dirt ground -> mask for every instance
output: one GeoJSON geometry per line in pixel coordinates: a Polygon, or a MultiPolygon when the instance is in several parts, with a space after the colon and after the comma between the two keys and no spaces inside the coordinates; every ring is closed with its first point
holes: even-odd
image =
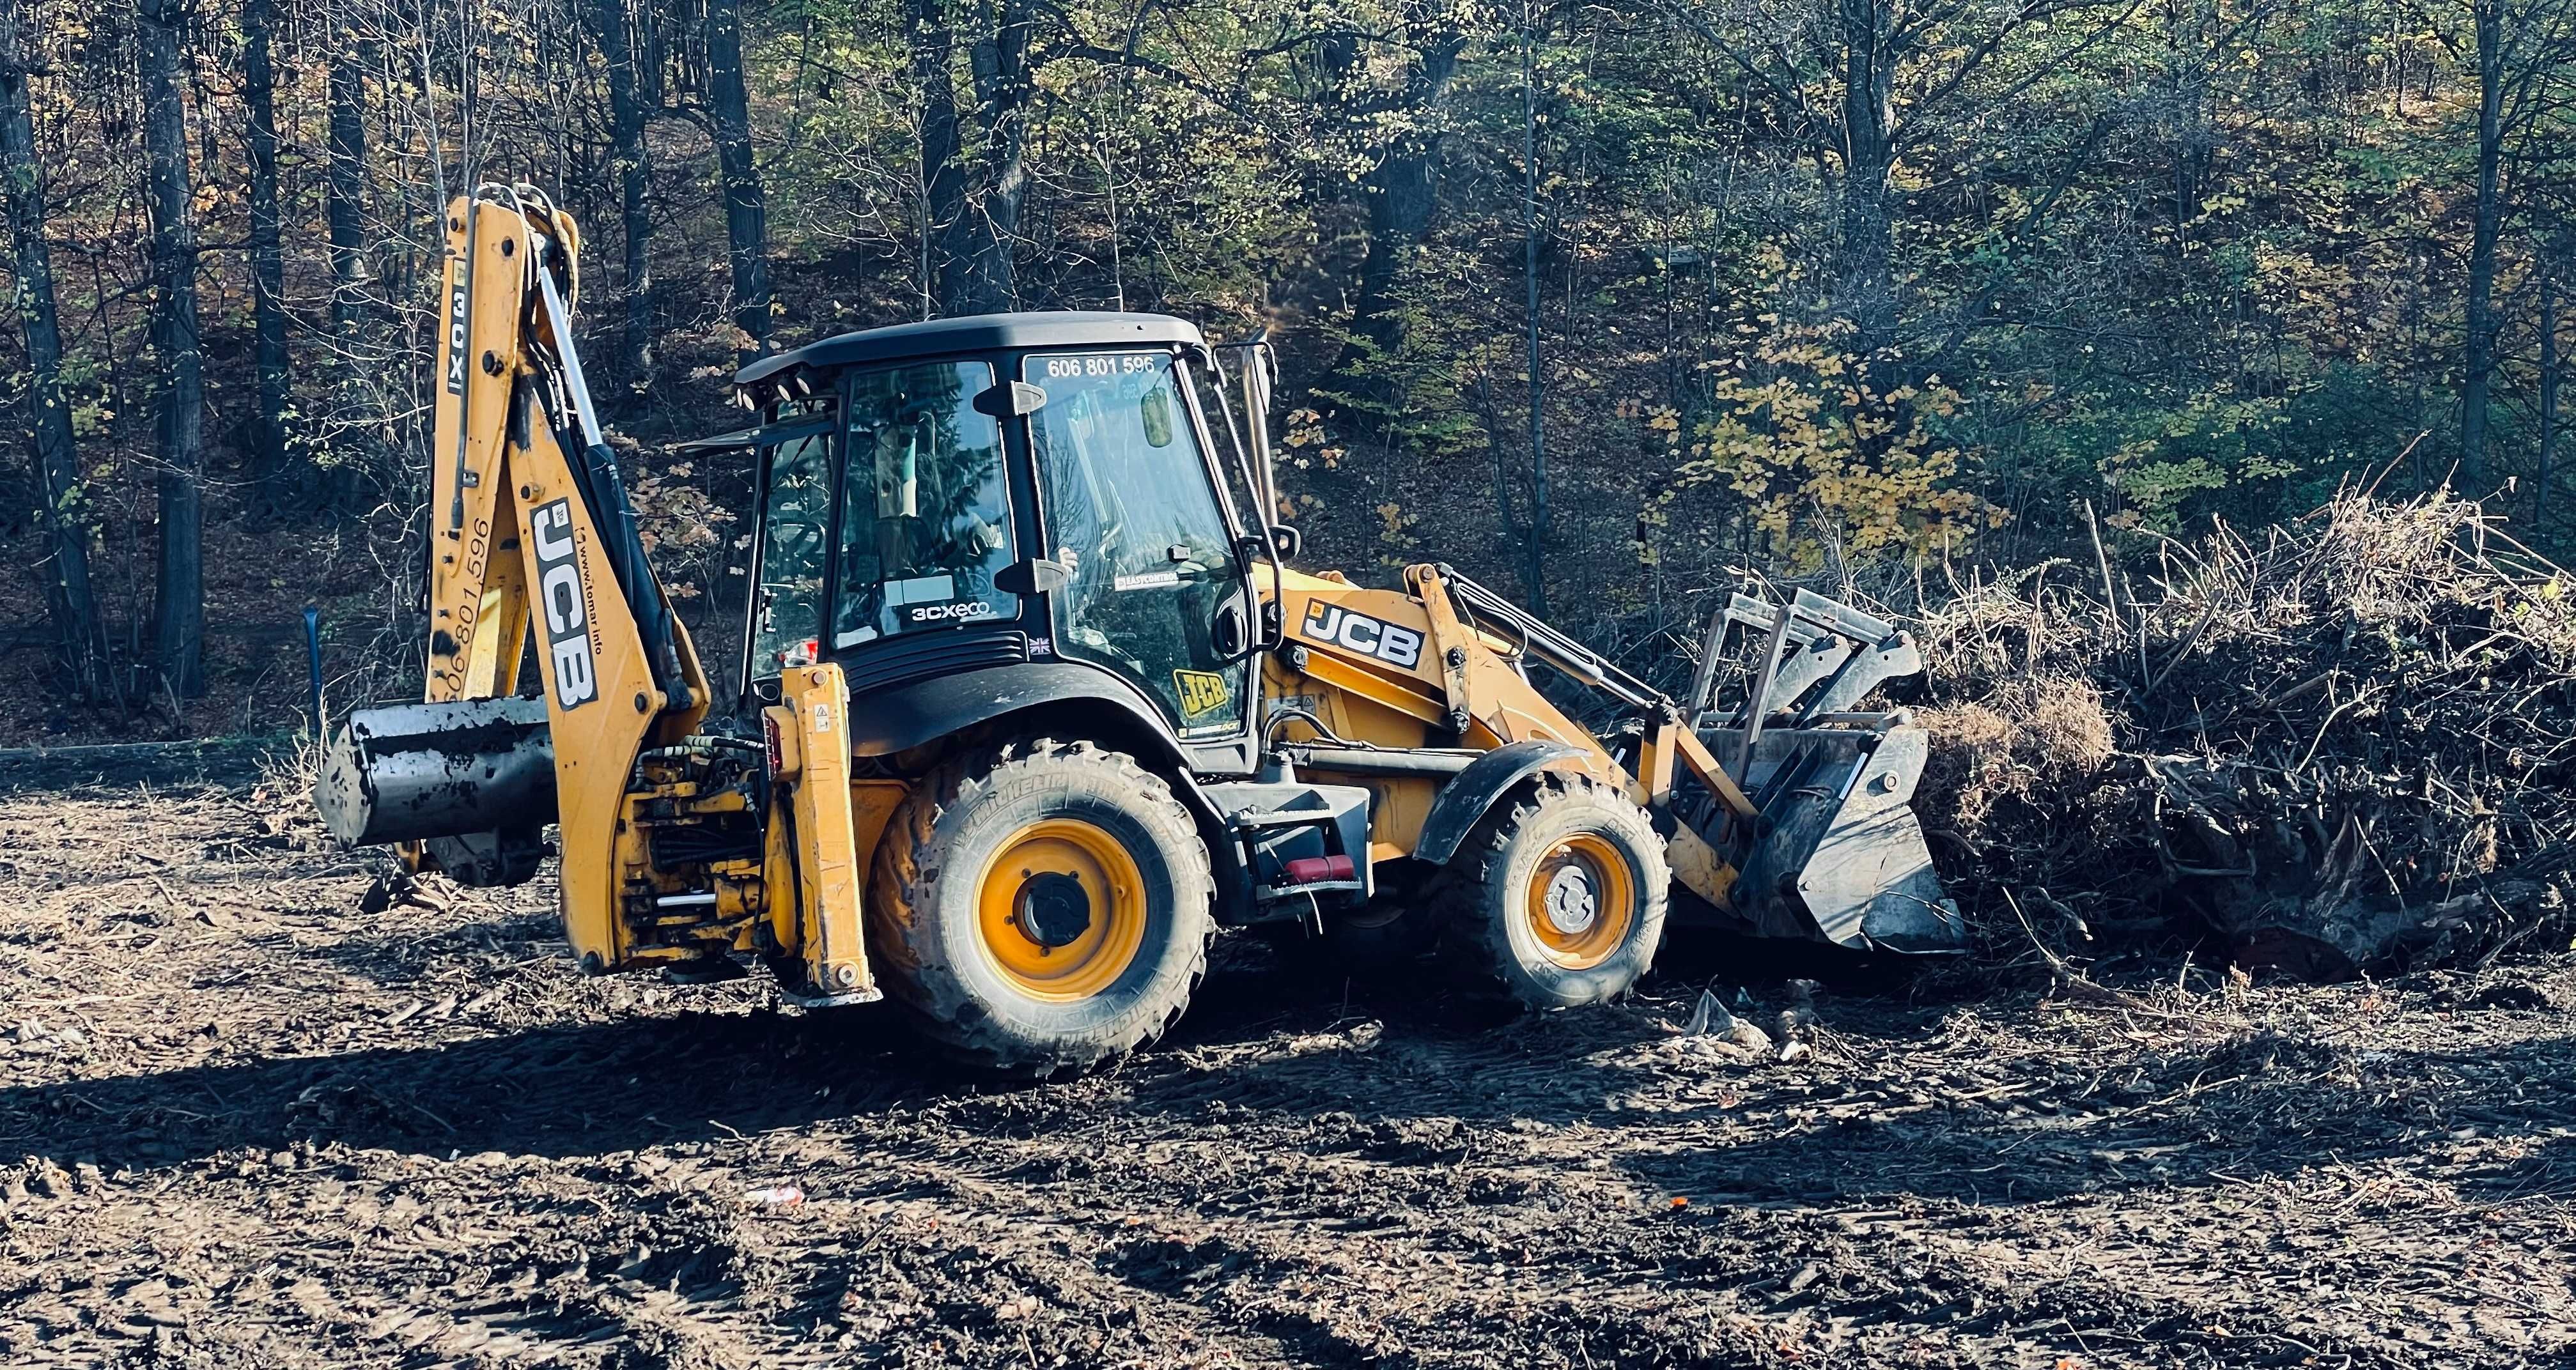
{"type": "Polygon", "coordinates": [[[2576,1366],[2576,964],[2567,957],[2338,988],[2246,986],[2169,963],[2103,970],[2120,994],[2002,994],[1838,977],[1822,990],[1803,1058],[1746,1060],[1680,1029],[1706,984],[1766,1024],[1793,992],[1737,949],[1678,940],[1649,993],[1618,1009],[1501,1023],[1427,995],[1316,985],[1232,940],[1177,1039],[1104,1075],[1029,1088],[965,1080],[919,1058],[879,1008],[810,1017],[778,1006],[755,979],[707,988],[578,976],[555,937],[548,886],[360,915],[376,857],[333,852],[293,797],[245,784],[32,789],[0,779],[0,1362],[12,1366],[1661,1366],[2576,1366]]]}

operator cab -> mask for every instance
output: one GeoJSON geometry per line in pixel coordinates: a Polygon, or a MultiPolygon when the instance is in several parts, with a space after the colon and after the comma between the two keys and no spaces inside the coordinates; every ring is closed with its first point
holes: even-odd
{"type": "Polygon", "coordinates": [[[854,696],[932,682],[979,682],[977,674],[1037,662],[1090,668],[1082,691],[1112,696],[1187,753],[1195,770],[1243,775],[1254,769],[1258,653],[1276,634],[1252,589],[1252,568],[1294,537],[1258,518],[1275,505],[1263,428],[1271,372],[1264,344],[1212,349],[1192,323],[1154,314],[1053,312],[968,316],[846,334],[751,363],[735,377],[740,401],[763,415],[761,427],[688,445],[694,450],[751,449],[759,460],[759,500],[740,686],[746,708],[777,700],[782,668],[828,661],[842,665],[854,696]]]}

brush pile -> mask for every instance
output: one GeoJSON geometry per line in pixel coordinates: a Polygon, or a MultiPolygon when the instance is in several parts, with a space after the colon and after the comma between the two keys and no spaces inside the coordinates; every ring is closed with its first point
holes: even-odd
{"type": "Polygon", "coordinates": [[[2195,542],[2163,541],[2153,573],[2114,589],[2109,564],[2052,564],[1974,586],[1917,621],[1929,668],[1921,720],[1936,738],[1918,805],[1944,875],[1997,957],[2140,935],[2216,935],[2243,966],[2317,978],[2567,943],[2576,847],[2576,582],[2512,541],[2476,504],[2439,494],[2397,504],[2348,493],[2300,523],[2250,536],[2222,526],[2195,542]]]}

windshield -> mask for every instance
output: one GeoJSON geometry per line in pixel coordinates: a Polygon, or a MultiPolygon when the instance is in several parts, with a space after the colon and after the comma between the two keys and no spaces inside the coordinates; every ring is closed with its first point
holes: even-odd
{"type": "Polygon", "coordinates": [[[837,596],[831,645],[841,649],[895,634],[1017,615],[1016,599],[991,582],[1014,558],[999,422],[971,407],[973,398],[992,384],[992,368],[982,362],[943,362],[860,371],[849,382],[837,596]]]}

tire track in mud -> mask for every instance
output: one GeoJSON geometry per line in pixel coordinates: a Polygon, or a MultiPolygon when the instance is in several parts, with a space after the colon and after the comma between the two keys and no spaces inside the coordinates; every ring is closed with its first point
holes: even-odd
{"type": "Polygon", "coordinates": [[[1827,994],[1808,1060],[1748,1062],[1673,1033],[1697,987],[1625,1008],[1506,1024],[1440,1002],[1296,981],[1235,944],[1168,1047],[1080,1082],[996,1089],[924,1064],[884,1017],[779,1014],[756,982],[693,989],[576,976],[555,942],[546,885],[358,915],[366,864],[324,849],[279,800],[243,791],[0,797],[0,1168],[0,1363],[236,1366],[1111,1366],[2526,1365],[2575,1350],[2576,1046],[2555,1003],[2576,1007],[2576,970],[2563,959],[2479,980],[2195,994],[2146,1016],[2017,996],[1939,1001],[1827,994]],[[771,1210],[743,1196],[786,1183],[806,1198],[771,1210]]]}

